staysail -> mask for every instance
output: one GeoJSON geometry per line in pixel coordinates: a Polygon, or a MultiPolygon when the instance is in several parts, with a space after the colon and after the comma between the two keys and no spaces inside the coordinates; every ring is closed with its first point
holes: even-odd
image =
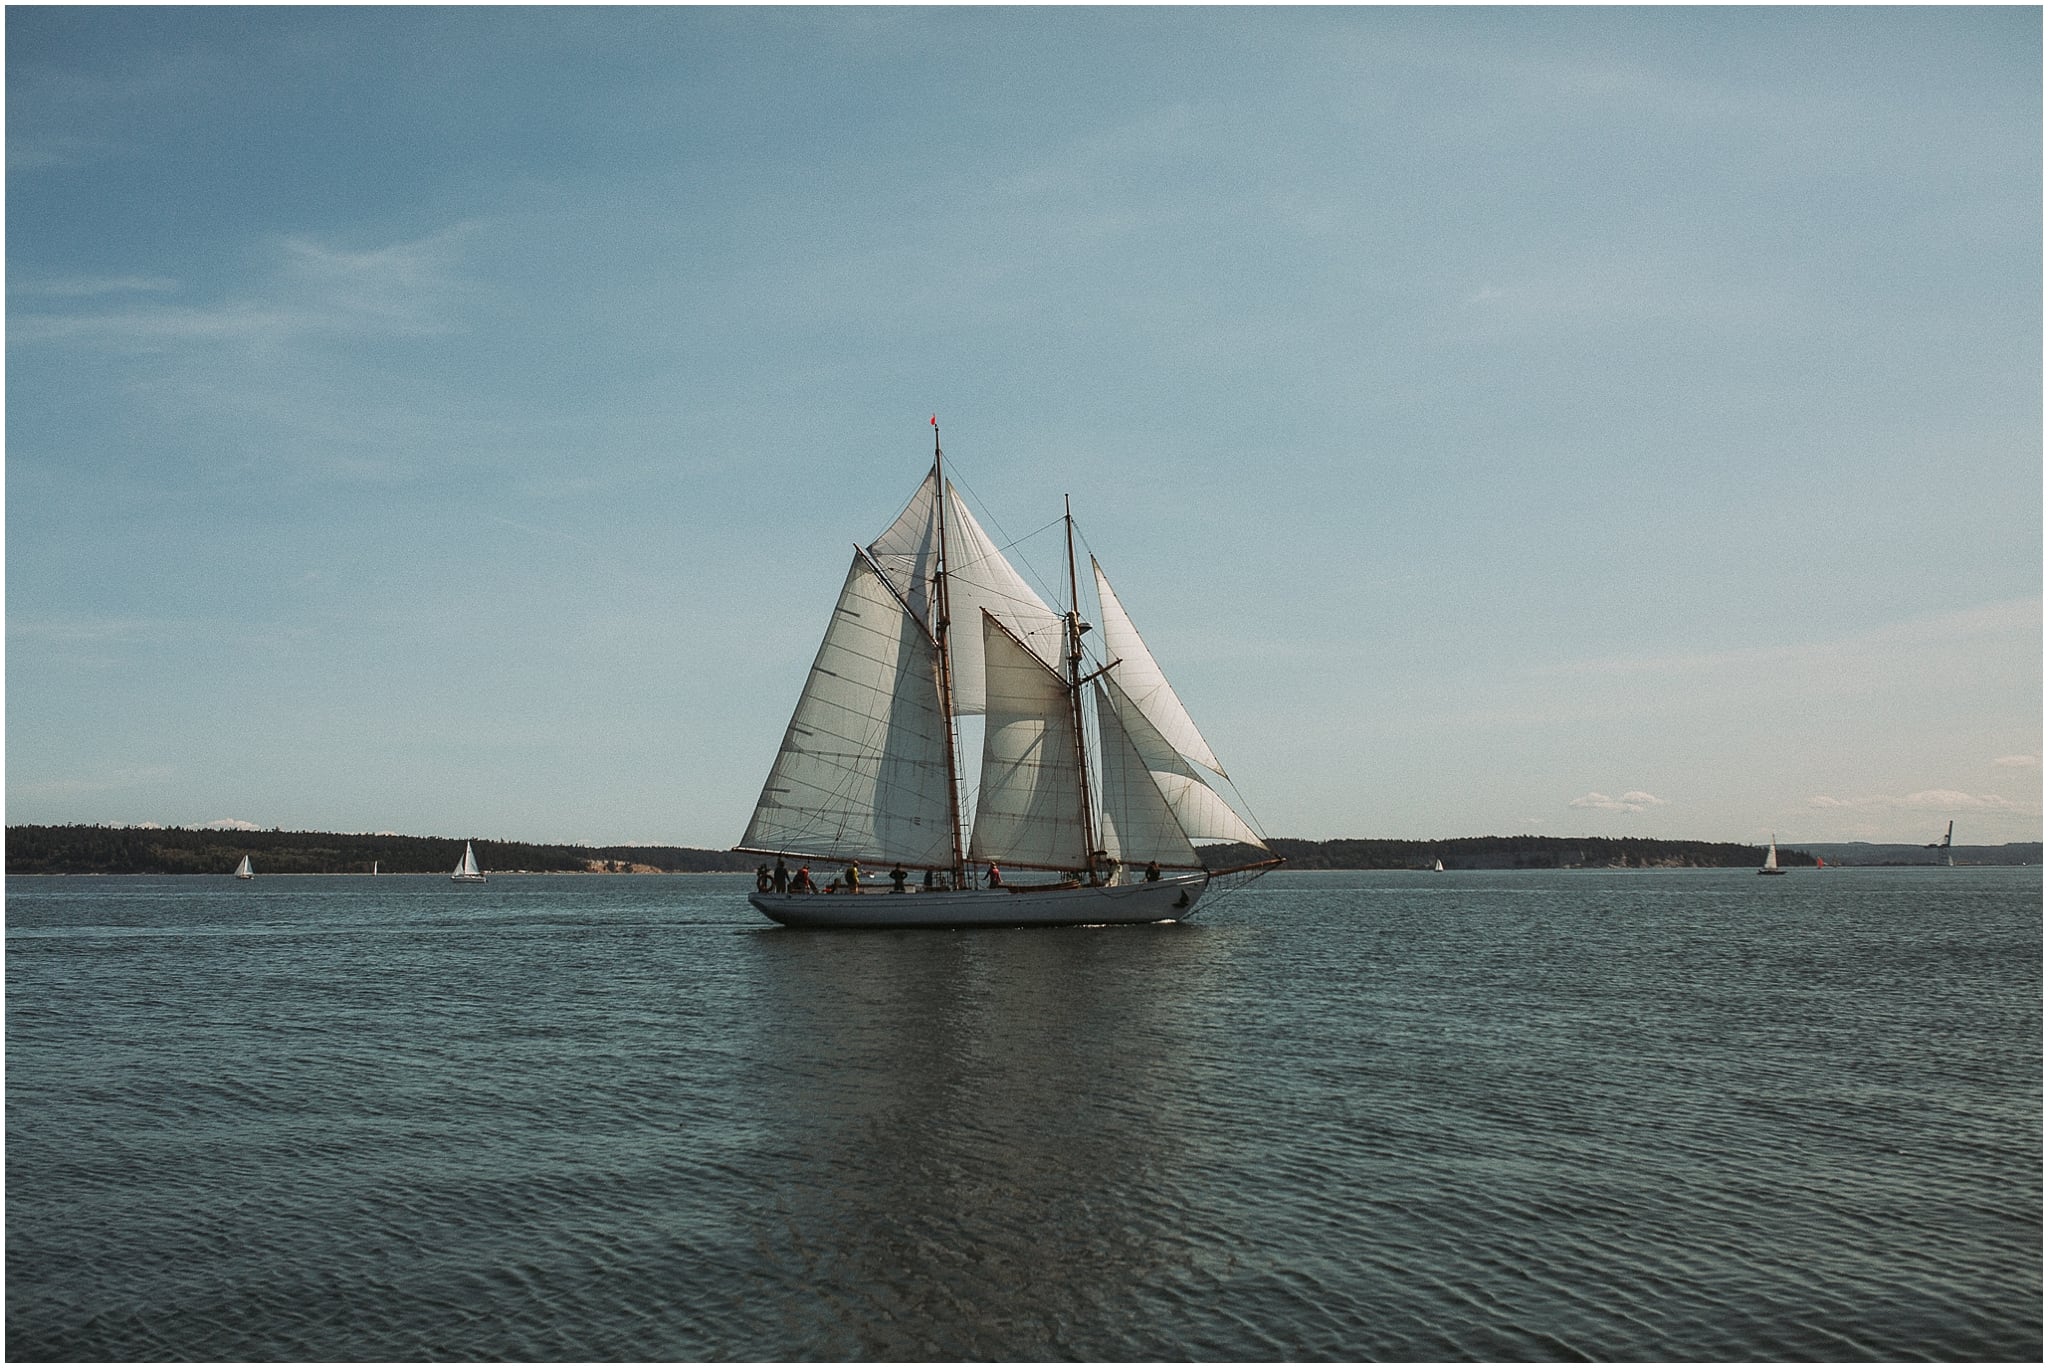
{"type": "Polygon", "coordinates": [[[1178,753],[1220,775],[1227,774],[1200,733],[1112,589],[1099,563],[1090,558],[1101,609],[1104,650],[1109,659],[1117,662],[1117,678],[1122,690],[1160,737],[1178,753]]]}
{"type": "Polygon", "coordinates": [[[1104,681],[1111,706],[1125,736],[1186,837],[1192,840],[1208,839],[1239,842],[1264,849],[1264,842],[1153,724],[1144,710],[1123,690],[1113,676],[1104,681]]]}
{"type": "Polygon", "coordinates": [[[937,645],[866,553],[857,551],[807,681],[743,840],[741,848],[833,859],[885,860],[932,868],[950,868],[957,858],[946,719],[938,694],[937,645]]]}
{"type": "Polygon", "coordinates": [[[1102,849],[1125,865],[1138,866],[1155,861],[1165,867],[1201,868],[1199,857],[1144,761],[1123,728],[1106,688],[1097,680],[1094,693],[1100,752],[1103,816],[1102,849]]]}
{"type": "Polygon", "coordinates": [[[982,614],[986,720],[981,775],[970,856],[977,861],[1068,870],[1082,869],[1087,855],[1079,741],[1065,681],[990,614],[982,614]]]}
{"type": "MultiPolygon", "coordinates": [[[[980,614],[986,611],[1011,630],[1037,658],[1049,665],[1059,659],[1064,620],[1047,605],[1003,555],[949,484],[945,492],[944,529],[946,578],[952,629],[949,633],[955,714],[981,714],[987,705],[980,614]]],[[[889,529],[867,547],[868,554],[920,622],[936,637],[939,628],[934,582],[940,559],[939,473],[936,467],[889,529]]]]}

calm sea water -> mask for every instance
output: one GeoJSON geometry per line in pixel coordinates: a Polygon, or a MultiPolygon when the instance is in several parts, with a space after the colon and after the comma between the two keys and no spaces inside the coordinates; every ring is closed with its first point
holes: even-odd
{"type": "Polygon", "coordinates": [[[2018,1359],[2042,1355],[2041,871],[1841,869],[1763,880],[1746,871],[1276,875],[1181,927],[815,934],[773,928],[744,905],[745,878],[380,878],[18,879],[7,884],[7,1354],[18,1359],[2018,1359]]]}

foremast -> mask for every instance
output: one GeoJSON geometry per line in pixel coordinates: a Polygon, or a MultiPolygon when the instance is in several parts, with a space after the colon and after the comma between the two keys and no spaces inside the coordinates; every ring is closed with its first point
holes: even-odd
{"type": "Polygon", "coordinates": [[[1064,495],[1064,516],[1070,592],[1069,610],[1066,616],[1067,652],[1066,694],[1072,720],[1081,803],[1080,808],[1088,880],[1092,885],[1104,877],[1095,820],[1095,806],[1089,779],[1089,763],[1082,709],[1083,660],[1084,656],[1082,637],[1085,627],[1081,619],[1071,498],[1064,495]]]}

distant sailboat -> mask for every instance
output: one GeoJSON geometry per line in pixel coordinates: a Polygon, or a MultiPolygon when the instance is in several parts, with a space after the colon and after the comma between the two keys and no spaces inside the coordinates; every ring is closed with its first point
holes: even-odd
{"type": "Polygon", "coordinates": [[[1777,848],[1775,842],[1775,835],[1773,834],[1762,866],[1757,871],[1759,875],[1782,875],[1785,871],[1779,867],[1777,848]]]}
{"type": "Polygon", "coordinates": [[[245,855],[241,860],[234,873],[234,877],[238,879],[250,879],[254,878],[250,857],[245,855]]]}
{"type": "Polygon", "coordinates": [[[1433,872],[1445,872],[1445,866],[1440,858],[1434,861],[1433,872]]]}
{"type": "Polygon", "coordinates": [[[1947,832],[1939,843],[1929,843],[1928,848],[1933,848],[1943,852],[1943,863],[1948,867],[1953,867],[1952,843],[1954,822],[1951,820],[1948,825],[1947,832]]]}
{"type": "Polygon", "coordinates": [[[481,871],[473,851],[473,843],[466,843],[463,857],[451,875],[451,881],[467,883],[482,883],[486,881],[485,876],[481,871]]]}

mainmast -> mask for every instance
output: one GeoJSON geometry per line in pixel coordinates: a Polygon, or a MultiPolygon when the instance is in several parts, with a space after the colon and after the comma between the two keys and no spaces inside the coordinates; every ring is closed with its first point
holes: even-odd
{"type": "Polygon", "coordinates": [[[944,727],[949,786],[949,808],[955,887],[966,887],[966,858],[962,827],[962,809],[949,634],[950,626],[946,538],[946,510],[949,499],[938,424],[935,413],[930,420],[934,431],[934,478],[936,494],[938,553],[934,576],[940,700],[944,727]]]}
{"type": "Polygon", "coordinates": [[[1066,624],[1068,640],[1067,696],[1072,716],[1080,791],[1083,845],[1089,882],[1094,884],[1103,876],[1096,859],[1097,843],[1089,781],[1081,698],[1083,648],[1081,639],[1085,628],[1080,616],[1071,498],[1064,495],[1067,552],[1070,586],[1070,604],[1066,624]]]}

